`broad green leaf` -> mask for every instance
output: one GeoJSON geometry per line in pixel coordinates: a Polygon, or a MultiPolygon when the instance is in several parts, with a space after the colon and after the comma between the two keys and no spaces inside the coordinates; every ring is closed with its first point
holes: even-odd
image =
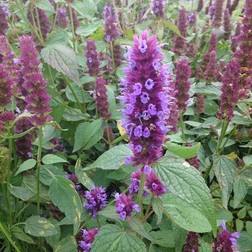
{"type": "Polygon", "coordinates": [[[76,31],[77,34],[84,37],[87,37],[92,34],[100,27],[101,27],[101,22],[99,21],[89,24],[86,24],[83,26],[78,27],[76,31]]]}
{"type": "Polygon", "coordinates": [[[52,181],[55,176],[63,176],[63,178],[66,174],[66,172],[64,172],[63,168],[60,168],[56,166],[50,165],[42,165],[40,171],[40,180],[43,184],[48,186],[50,185],[52,181]]]}
{"type": "Polygon", "coordinates": [[[240,238],[238,240],[238,244],[240,251],[245,252],[251,252],[252,244],[252,235],[248,234],[250,233],[245,232],[241,232],[240,234],[240,238]]]}
{"type": "Polygon", "coordinates": [[[30,216],[25,222],[25,231],[26,233],[36,237],[44,237],[51,236],[57,234],[57,231],[56,226],[47,219],[39,216],[30,216]]]}
{"type": "Polygon", "coordinates": [[[67,160],[64,159],[56,155],[52,154],[48,154],[46,155],[42,158],[42,162],[47,165],[58,163],[67,163],[67,160]]]}
{"type": "Polygon", "coordinates": [[[94,243],[93,241],[91,252],[105,252],[103,251],[110,252],[146,252],[146,247],[143,241],[138,238],[135,234],[128,232],[115,225],[107,224],[109,225],[102,226],[95,238],[94,243]]]}
{"type": "Polygon", "coordinates": [[[200,148],[201,144],[199,143],[196,144],[190,147],[184,146],[169,142],[168,141],[165,145],[168,151],[182,158],[187,159],[191,158],[196,156],[200,148]]]}
{"type": "Polygon", "coordinates": [[[222,199],[223,205],[227,210],[227,207],[230,195],[231,194],[234,180],[236,167],[235,162],[229,159],[225,156],[221,156],[219,157],[215,157],[213,166],[214,168],[214,172],[219,184],[222,191],[222,199]]]}
{"type": "Polygon", "coordinates": [[[246,224],[246,229],[248,233],[252,236],[252,221],[247,221],[246,224]]]}
{"type": "Polygon", "coordinates": [[[54,8],[50,2],[49,0],[40,0],[35,2],[36,7],[37,7],[45,11],[47,11],[52,13],[56,12],[54,10],[54,8]]]}
{"type": "Polygon", "coordinates": [[[167,194],[162,198],[164,210],[164,213],[168,214],[171,219],[178,225],[183,228],[189,231],[192,231],[201,233],[206,232],[210,232],[211,230],[211,226],[209,222],[205,216],[196,208],[171,193],[167,194]]]}
{"type": "Polygon", "coordinates": [[[115,94],[113,87],[108,85],[107,88],[107,93],[109,105],[109,111],[111,114],[111,118],[117,120],[121,119],[121,114],[118,107],[116,103],[115,94]]]}
{"type": "Polygon", "coordinates": [[[236,177],[234,181],[233,187],[234,195],[234,200],[233,205],[234,203],[234,208],[237,208],[241,202],[245,197],[247,193],[248,189],[248,187],[246,183],[243,178],[239,177],[236,177]]]}
{"type": "Polygon", "coordinates": [[[132,218],[128,221],[128,223],[130,228],[141,236],[149,240],[150,241],[154,240],[153,239],[151,235],[149,233],[145,228],[143,223],[138,218],[134,217],[132,218]]]}
{"type": "Polygon", "coordinates": [[[77,245],[75,237],[71,236],[67,237],[66,237],[59,242],[54,249],[54,252],[76,252],[77,250],[77,245]]]}
{"type": "Polygon", "coordinates": [[[94,0],[85,0],[84,2],[82,1],[74,1],[74,3],[72,5],[75,10],[81,15],[86,18],[91,19],[97,11],[97,6],[94,0]]]}
{"type": "Polygon", "coordinates": [[[200,248],[199,252],[212,252],[212,245],[208,243],[207,244],[204,240],[200,240],[200,248]]]}
{"type": "Polygon", "coordinates": [[[157,224],[160,224],[161,221],[163,216],[163,202],[159,199],[161,198],[154,198],[152,201],[152,206],[153,210],[157,217],[157,224]]]}
{"type": "Polygon", "coordinates": [[[89,115],[85,113],[82,113],[79,109],[67,107],[69,108],[65,109],[63,116],[64,120],[72,122],[84,120],[90,117],[89,116],[89,115]]]}
{"type": "Polygon", "coordinates": [[[25,161],[20,165],[20,166],[15,175],[17,175],[25,171],[32,169],[34,166],[35,168],[36,162],[36,160],[34,159],[29,159],[25,161]]]}
{"type": "Polygon", "coordinates": [[[62,73],[68,77],[70,79],[77,83],[79,83],[79,82],[78,61],[74,51],[70,48],[62,44],[51,44],[42,49],[41,54],[42,57],[45,62],[58,71],[62,73]]]}
{"type": "Polygon", "coordinates": [[[173,32],[179,36],[181,35],[180,31],[176,25],[170,21],[168,20],[164,20],[166,21],[163,21],[165,27],[169,29],[169,30],[173,32]]]}
{"type": "Polygon", "coordinates": [[[189,205],[199,211],[202,215],[206,217],[211,225],[214,232],[216,231],[216,221],[215,210],[210,192],[204,180],[198,171],[183,160],[181,159],[170,156],[165,156],[155,165],[155,169],[157,174],[166,185],[170,192],[189,205]]]}
{"type": "Polygon", "coordinates": [[[119,221],[119,217],[115,210],[115,207],[113,206],[108,206],[102,210],[98,212],[98,215],[100,215],[105,217],[109,219],[113,219],[114,220],[119,221]]]}
{"type": "Polygon", "coordinates": [[[80,103],[84,103],[85,100],[84,93],[83,89],[78,85],[76,84],[71,84],[71,88],[68,86],[66,87],[65,92],[67,99],[73,102],[77,102],[79,101],[80,103]],[[77,99],[76,99],[74,95],[75,95],[76,95],[77,99]],[[73,92],[71,91],[73,90],[73,92]],[[74,92],[74,94],[72,93],[74,92]],[[72,87],[72,90],[71,89],[72,87]]]}
{"type": "Polygon", "coordinates": [[[106,170],[116,170],[120,168],[125,162],[125,159],[131,155],[132,154],[131,151],[127,145],[119,145],[117,146],[116,146],[103,153],[97,160],[88,167],[90,169],[94,168],[98,168],[106,170]]]}
{"type": "Polygon", "coordinates": [[[246,155],[248,156],[244,156],[243,159],[244,162],[246,166],[252,166],[252,155],[246,155]]]}
{"type": "Polygon", "coordinates": [[[35,194],[34,192],[27,187],[25,186],[14,186],[10,184],[9,189],[11,194],[17,198],[23,200],[23,201],[27,201],[32,198],[35,194]]]}
{"type": "Polygon", "coordinates": [[[12,233],[15,238],[16,238],[27,243],[31,244],[35,244],[35,243],[31,237],[25,233],[24,233],[23,229],[17,226],[14,226],[11,230],[12,233]]]}
{"type": "Polygon", "coordinates": [[[150,232],[150,233],[153,238],[152,244],[156,244],[166,248],[171,248],[175,247],[175,238],[174,231],[172,230],[162,230],[160,231],[154,231],[150,232]]]}
{"type": "Polygon", "coordinates": [[[91,122],[88,122],[80,123],[75,131],[74,144],[73,152],[75,152],[81,149],[82,148],[86,150],[91,148],[94,145],[101,139],[103,135],[103,131],[102,124],[103,123],[102,119],[98,119],[90,123],[91,122]]]}
{"type": "Polygon", "coordinates": [[[49,196],[53,203],[55,205],[62,211],[69,220],[71,220],[74,226],[74,235],[78,232],[81,220],[81,214],[83,210],[82,204],[80,198],[75,189],[71,181],[60,176],[55,176],[49,188],[49,196]]]}

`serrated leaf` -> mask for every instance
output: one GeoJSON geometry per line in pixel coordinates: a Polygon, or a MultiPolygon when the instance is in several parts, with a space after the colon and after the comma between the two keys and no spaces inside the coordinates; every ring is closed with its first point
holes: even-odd
{"type": "Polygon", "coordinates": [[[25,231],[26,233],[36,237],[45,237],[55,235],[57,234],[57,231],[56,226],[47,219],[39,216],[30,216],[25,222],[25,231]]]}
{"type": "Polygon", "coordinates": [[[233,187],[234,195],[234,200],[233,205],[234,203],[234,208],[237,208],[241,202],[245,197],[247,193],[248,189],[248,187],[246,183],[243,178],[239,177],[236,177],[234,181],[233,187]]]}
{"type": "Polygon", "coordinates": [[[125,159],[130,156],[131,156],[132,152],[131,151],[127,145],[120,145],[116,146],[103,153],[97,160],[88,167],[90,169],[94,168],[98,168],[106,170],[114,170],[118,169],[125,163],[125,159]]]}
{"type": "Polygon", "coordinates": [[[153,244],[157,244],[163,247],[168,248],[174,248],[175,246],[175,235],[173,230],[162,230],[160,231],[154,231],[150,232],[150,233],[153,238],[153,244]]]}
{"type": "Polygon", "coordinates": [[[73,152],[75,152],[81,149],[81,148],[85,149],[85,150],[90,148],[94,145],[101,139],[103,135],[103,131],[102,124],[103,123],[102,119],[98,119],[90,123],[91,122],[88,122],[80,123],[76,129],[75,134],[74,141],[74,145],[73,152]]]}
{"type": "Polygon", "coordinates": [[[32,169],[34,166],[35,168],[36,162],[37,161],[33,159],[29,159],[25,161],[20,165],[20,166],[16,173],[14,174],[17,175],[25,171],[32,169]]]}
{"type": "Polygon", "coordinates": [[[99,20],[98,22],[90,23],[92,24],[87,24],[83,26],[78,27],[76,31],[76,34],[81,35],[79,36],[87,37],[92,34],[99,28],[101,27],[101,23],[99,20]]]}
{"type": "Polygon", "coordinates": [[[141,240],[135,235],[126,231],[115,225],[113,225],[107,224],[109,225],[102,226],[95,238],[94,243],[93,241],[91,252],[105,252],[103,251],[110,252],[146,252],[146,247],[143,241],[141,240]]]}
{"type": "Polygon", "coordinates": [[[132,218],[128,221],[128,223],[130,228],[141,236],[149,240],[150,241],[154,240],[153,239],[152,237],[146,229],[145,231],[145,228],[143,224],[138,218],[134,217],[132,218]]]}
{"type": "Polygon", "coordinates": [[[79,109],[67,107],[69,108],[65,109],[63,116],[64,120],[72,122],[84,120],[90,117],[88,116],[90,115],[81,112],[79,109]]]}
{"type": "Polygon", "coordinates": [[[70,79],[77,83],[79,83],[79,82],[78,61],[74,51],[70,48],[65,45],[61,44],[51,44],[42,49],[41,54],[42,57],[45,62],[58,71],[62,73],[68,77],[70,79]]]}
{"type": "Polygon", "coordinates": [[[67,163],[67,160],[64,159],[56,155],[52,154],[48,154],[46,155],[42,158],[42,162],[47,165],[58,163],[67,163]]]}
{"type": "Polygon", "coordinates": [[[76,234],[79,230],[79,228],[81,220],[81,214],[83,210],[82,204],[80,198],[75,189],[71,181],[60,176],[55,176],[49,188],[49,196],[53,203],[53,204],[57,206],[73,224],[74,226],[74,234],[76,234]]]}
{"type": "Polygon", "coordinates": [[[181,159],[169,156],[165,156],[155,165],[155,169],[157,174],[166,185],[170,192],[172,193],[189,205],[199,211],[202,215],[206,217],[211,225],[214,232],[216,231],[216,221],[215,210],[210,192],[204,180],[198,171],[183,160],[181,159]]]}
{"type": "Polygon", "coordinates": [[[77,246],[75,237],[71,236],[67,237],[66,237],[63,239],[55,246],[54,251],[55,252],[76,252],[77,250],[77,246]]]}
{"type": "Polygon", "coordinates": [[[228,202],[230,195],[231,194],[234,180],[236,167],[235,162],[229,159],[225,156],[219,156],[221,157],[214,158],[214,162],[213,166],[214,168],[214,172],[219,184],[222,191],[222,198],[223,206],[227,209],[228,202]]]}

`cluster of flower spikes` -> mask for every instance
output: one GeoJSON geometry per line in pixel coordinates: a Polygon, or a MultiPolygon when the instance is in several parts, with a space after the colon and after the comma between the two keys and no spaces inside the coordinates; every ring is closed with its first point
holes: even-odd
{"type": "Polygon", "coordinates": [[[221,225],[221,229],[217,236],[217,237],[213,245],[213,252],[235,252],[240,250],[238,250],[237,239],[238,239],[240,235],[239,232],[235,232],[231,233],[227,230],[225,223],[226,222],[222,222],[221,225]]]}
{"type": "Polygon", "coordinates": [[[78,244],[78,251],[83,252],[90,252],[91,250],[92,244],[98,232],[98,230],[97,228],[93,228],[88,230],[84,229],[81,229],[81,233],[78,244]]]}
{"type": "Polygon", "coordinates": [[[56,19],[56,23],[59,27],[64,28],[66,28],[68,26],[68,22],[67,11],[65,7],[61,7],[57,9],[56,19]]]}
{"type": "Polygon", "coordinates": [[[247,96],[252,87],[252,42],[251,44],[252,38],[252,0],[246,0],[244,10],[244,15],[242,20],[241,31],[238,40],[238,47],[234,54],[234,55],[238,60],[240,64],[241,68],[240,89],[240,98],[248,97],[247,96]]]}
{"type": "Polygon", "coordinates": [[[111,115],[109,111],[109,106],[108,102],[107,91],[106,87],[107,83],[105,79],[102,77],[97,77],[96,80],[96,106],[98,111],[100,115],[103,119],[109,119],[111,115]]]}
{"type": "Polygon", "coordinates": [[[226,40],[229,39],[229,38],[231,34],[232,27],[231,26],[230,14],[229,9],[226,8],[224,12],[223,24],[224,30],[224,37],[226,40]]]}
{"type": "Polygon", "coordinates": [[[105,35],[104,37],[105,41],[109,42],[113,41],[120,36],[120,33],[118,28],[117,19],[116,15],[112,6],[113,5],[107,4],[106,4],[103,11],[103,15],[105,26],[105,35]]]}
{"type": "Polygon", "coordinates": [[[44,10],[41,9],[36,7],[31,6],[28,12],[28,19],[31,24],[36,27],[39,27],[42,35],[43,39],[46,39],[49,32],[51,28],[51,25],[48,17],[44,10]]]}
{"type": "Polygon", "coordinates": [[[89,191],[86,191],[84,195],[86,201],[84,206],[87,211],[95,218],[97,214],[97,212],[104,208],[106,206],[107,202],[107,195],[104,187],[95,187],[89,191]]]}
{"type": "Polygon", "coordinates": [[[199,12],[203,9],[204,5],[204,0],[198,0],[197,11],[198,12],[199,12]]]}
{"type": "Polygon", "coordinates": [[[0,27],[1,27],[0,31],[0,35],[2,35],[6,34],[6,33],[8,29],[8,19],[9,13],[8,8],[5,4],[1,3],[0,6],[0,27]]]}
{"type": "Polygon", "coordinates": [[[96,45],[94,40],[87,40],[86,45],[86,55],[88,71],[91,76],[97,76],[99,72],[99,61],[98,54],[96,49],[96,45]]]}
{"type": "Polygon", "coordinates": [[[153,12],[155,16],[160,17],[164,17],[165,8],[166,0],[152,0],[151,6],[152,8],[152,12],[153,12]]]}
{"type": "Polygon", "coordinates": [[[187,59],[186,58],[182,58],[178,60],[176,64],[176,74],[175,87],[177,92],[176,95],[177,102],[178,108],[180,112],[184,112],[186,110],[188,101],[190,97],[189,95],[189,91],[191,84],[189,80],[189,79],[191,76],[191,69],[187,59]]]}
{"type": "Polygon", "coordinates": [[[223,12],[223,10],[224,0],[215,0],[214,13],[213,22],[213,26],[216,28],[220,27],[222,22],[223,12]]]}
{"type": "Polygon", "coordinates": [[[199,252],[199,234],[198,234],[194,232],[188,232],[185,244],[183,248],[183,252],[199,252]]]}
{"type": "Polygon", "coordinates": [[[170,113],[169,104],[171,98],[168,94],[167,89],[168,84],[166,67],[161,64],[163,57],[155,36],[149,37],[147,32],[143,32],[139,37],[135,36],[134,39],[134,45],[129,51],[129,62],[128,66],[125,70],[125,77],[122,81],[122,94],[121,99],[124,105],[122,124],[126,131],[129,137],[133,154],[131,160],[133,164],[137,165],[141,164],[148,165],[159,159],[162,155],[162,145],[165,139],[165,135],[168,130],[166,123],[170,113]]]}
{"type": "Polygon", "coordinates": [[[177,22],[177,25],[181,35],[180,36],[176,35],[174,41],[174,46],[172,49],[174,52],[180,55],[183,54],[186,49],[186,42],[187,28],[188,22],[187,15],[187,11],[184,9],[186,8],[183,8],[179,10],[179,14],[177,22]]]}
{"type": "Polygon", "coordinates": [[[26,105],[25,106],[26,110],[32,114],[31,120],[34,126],[40,126],[50,120],[49,114],[51,110],[49,105],[50,99],[46,90],[47,86],[47,82],[45,81],[39,68],[40,61],[38,57],[38,53],[34,42],[31,36],[22,36],[19,38],[20,48],[21,53],[20,58],[22,65],[22,73],[24,80],[22,85],[25,90],[26,88],[27,94],[25,100],[26,105]]]}
{"type": "MultiPolygon", "coordinates": [[[[29,133],[20,138],[16,139],[16,149],[18,156],[24,159],[27,159],[32,157],[32,146],[33,134],[31,133],[29,133]]],[[[23,117],[19,119],[18,119],[15,125],[15,133],[19,134],[24,132],[32,127],[32,124],[29,118],[27,117],[23,117]]]]}
{"type": "Polygon", "coordinates": [[[233,58],[227,65],[224,73],[222,79],[221,95],[220,106],[220,110],[218,113],[218,117],[221,119],[225,119],[229,121],[232,119],[233,115],[234,108],[237,103],[239,99],[239,92],[240,70],[240,66],[236,58],[233,58]]]}

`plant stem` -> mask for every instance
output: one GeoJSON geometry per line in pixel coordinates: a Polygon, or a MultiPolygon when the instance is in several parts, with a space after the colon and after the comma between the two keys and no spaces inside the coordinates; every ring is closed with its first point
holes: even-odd
{"type": "Polygon", "coordinates": [[[37,172],[36,176],[37,188],[37,213],[39,216],[40,212],[40,172],[41,162],[42,146],[43,134],[42,130],[42,126],[40,126],[38,130],[38,137],[39,139],[38,144],[37,161],[37,172]]]}
{"type": "Polygon", "coordinates": [[[221,153],[221,148],[220,148],[224,137],[229,124],[229,121],[225,120],[222,121],[222,126],[220,136],[218,140],[216,150],[216,152],[219,156],[221,153]]]}
{"type": "Polygon", "coordinates": [[[69,83],[66,79],[66,83],[75,99],[78,106],[82,113],[83,111],[83,109],[81,103],[78,98],[78,97],[73,88],[71,84],[72,83],[69,83]]]}
{"type": "Polygon", "coordinates": [[[181,130],[182,135],[182,139],[185,140],[186,139],[185,132],[185,125],[183,119],[183,113],[180,113],[179,122],[181,130]]]}
{"type": "MultiPolygon", "coordinates": [[[[6,191],[7,207],[9,215],[8,218],[9,225],[12,225],[12,219],[11,202],[11,197],[9,189],[10,182],[10,178],[12,174],[12,168],[13,150],[13,144],[12,139],[9,139],[8,142],[9,157],[8,158],[8,173],[7,178],[6,191]]],[[[8,133],[9,136],[11,133],[11,128],[8,133]]]]}
{"type": "Polygon", "coordinates": [[[141,215],[143,215],[143,197],[144,189],[145,179],[145,175],[143,171],[141,174],[140,181],[140,185],[137,197],[137,200],[140,206],[141,210],[141,215]]]}

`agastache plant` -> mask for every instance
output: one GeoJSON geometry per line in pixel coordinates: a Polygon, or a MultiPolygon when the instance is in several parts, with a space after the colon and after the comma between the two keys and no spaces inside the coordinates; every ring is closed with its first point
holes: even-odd
{"type": "Polygon", "coordinates": [[[153,12],[155,16],[160,17],[164,17],[164,13],[165,9],[166,0],[152,0],[151,5],[152,9],[152,13],[153,12]]]}
{"type": "Polygon", "coordinates": [[[97,228],[93,228],[88,230],[86,229],[81,229],[81,235],[78,244],[79,245],[78,248],[80,252],[90,252],[92,247],[92,244],[98,232],[98,230],[97,228]]]}
{"type": "Polygon", "coordinates": [[[224,37],[226,40],[229,39],[231,32],[232,27],[231,26],[230,14],[229,9],[225,9],[224,14],[223,24],[224,28],[224,37]]]}
{"type": "Polygon", "coordinates": [[[0,35],[2,35],[6,34],[7,31],[9,26],[8,24],[8,20],[9,12],[7,5],[5,3],[1,3],[0,6],[0,27],[1,27],[0,31],[0,35]]]}
{"type": "Polygon", "coordinates": [[[222,20],[223,14],[223,10],[224,0],[215,0],[214,11],[213,26],[216,28],[220,27],[222,20]]]}
{"type": "Polygon", "coordinates": [[[58,8],[56,16],[56,22],[58,26],[62,28],[66,28],[68,26],[68,22],[67,11],[65,7],[61,7],[59,8],[58,8]]]}
{"type": "Polygon", "coordinates": [[[99,64],[98,53],[97,53],[95,41],[91,40],[87,40],[86,45],[86,55],[88,71],[91,76],[96,76],[99,72],[99,64]]]}
{"type": "Polygon", "coordinates": [[[194,232],[188,232],[185,245],[184,244],[183,252],[199,252],[199,234],[198,234],[194,232]]]}

